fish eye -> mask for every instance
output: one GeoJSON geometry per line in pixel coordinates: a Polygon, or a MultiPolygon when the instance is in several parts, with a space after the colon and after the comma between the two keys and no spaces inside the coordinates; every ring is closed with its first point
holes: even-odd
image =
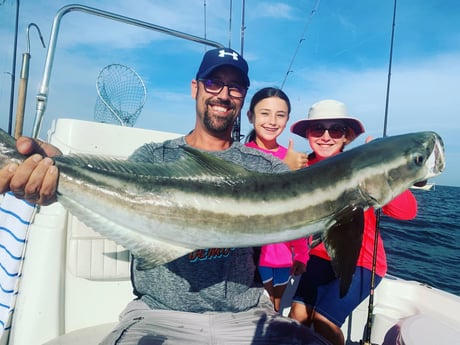
{"type": "Polygon", "coordinates": [[[424,161],[424,159],[423,155],[419,154],[418,156],[417,154],[414,160],[415,164],[419,166],[422,166],[424,161]]]}

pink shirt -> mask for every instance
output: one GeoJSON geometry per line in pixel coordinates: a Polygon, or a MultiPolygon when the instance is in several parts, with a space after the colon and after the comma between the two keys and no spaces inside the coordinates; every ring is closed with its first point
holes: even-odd
{"type": "Polygon", "coordinates": [[[258,146],[255,142],[252,141],[247,143],[246,142],[245,146],[257,149],[258,150],[263,152],[274,156],[277,157],[282,160],[284,159],[287,153],[287,148],[283,147],[284,146],[279,145],[277,150],[275,151],[265,149],[258,146]]]}
{"type": "MultiPolygon", "coordinates": [[[[266,245],[262,246],[259,262],[260,266],[279,268],[291,267],[293,263],[293,260],[306,264],[309,257],[308,253],[307,238],[301,238],[299,239],[286,242],[266,245]]],[[[254,142],[250,142],[245,144],[247,146],[272,155],[282,160],[284,159],[287,153],[287,148],[280,145],[276,151],[272,151],[261,148],[254,142]]]]}

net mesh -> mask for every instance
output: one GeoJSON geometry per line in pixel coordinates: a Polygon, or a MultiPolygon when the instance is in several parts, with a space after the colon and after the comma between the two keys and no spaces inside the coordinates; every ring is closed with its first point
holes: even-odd
{"type": "Polygon", "coordinates": [[[146,101],[146,88],[142,79],[134,70],[127,66],[119,64],[112,64],[103,68],[96,79],[96,88],[98,95],[94,110],[94,116],[95,120],[100,122],[116,124],[124,126],[133,126],[140,114],[146,101]]]}

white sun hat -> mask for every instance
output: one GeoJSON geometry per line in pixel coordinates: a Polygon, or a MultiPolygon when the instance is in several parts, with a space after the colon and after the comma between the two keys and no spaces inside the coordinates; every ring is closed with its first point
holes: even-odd
{"type": "Polygon", "coordinates": [[[307,119],[301,120],[294,123],[290,128],[291,132],[300,136],[306,138],[306,130],[316,122],[323,120],[340,120],[353,132],[348,135],[349,143],[364,132],[364,127],[359,119],[348,116],[347,108],[344,103],[334,100],[322,100],[310,106],[307,119]]]}

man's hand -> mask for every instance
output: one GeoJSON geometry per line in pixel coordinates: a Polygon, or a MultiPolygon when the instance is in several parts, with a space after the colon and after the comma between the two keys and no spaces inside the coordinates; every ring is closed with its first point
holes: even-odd
{"type": "Polygon", "coordinates": [[[19,153],[26,155],[32,155],[19,164],[11,163],[4,167],[0,171],[0,193],[4,193],[11,190],[16,197],[40,205],[48,205],[56,201],[56,195],[59,173],[51,158],[58,155],[62,155],[61,151],[57,148],[40,140],[25,137],[21,137],[15,142],[19,153]]]}
{"type": "Polygon", "coordinates": [[[284,163],[288,165],[291,170],[296,170],[304,167],[307,165],[308,157],[305,153],[298,152],[294,151],[294,144],[292,139],[290,139],[289,142],[288,150],[286,156],[283,161],[284,163]]]}

